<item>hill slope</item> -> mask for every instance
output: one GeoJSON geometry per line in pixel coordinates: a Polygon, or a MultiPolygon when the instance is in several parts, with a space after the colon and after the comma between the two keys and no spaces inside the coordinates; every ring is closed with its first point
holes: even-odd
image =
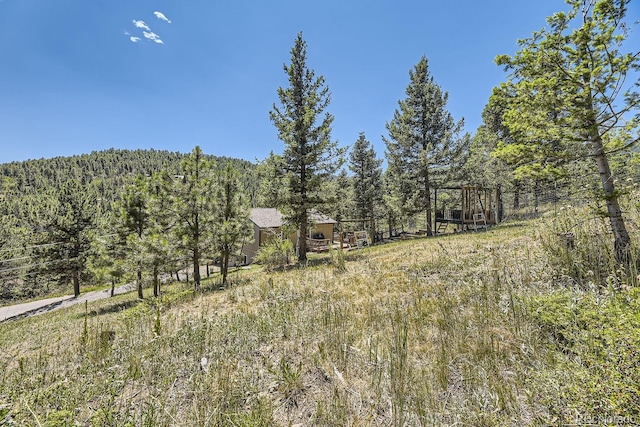
{"type": "Polygon", "coordinates": [[[343,273],[338,253],[313,257],[307,267],[266,274],[258,267],[234,274],[232,288],[194,293],[179,284],[169,286],[160,300],[137,301],[133,294],[0,325],[0,420],[10,425],[147,425],[151,426],[390,425],[558,425],[615,417],[639,417],[637,367],[640,362],[639,293],[634,289],[602,294],[558,284],[559,271],[544,252],[545,233],[539,223],[511,224],[486,232],[393,243],[347,254],[343,273]]]}
{"type": "MultiPolygon", "coordinates": [[[[113,233],[113,218],[118,216],[120,212],[114,212],[113,203],[119,199],[124,188],[133,183],[137,175],[150,176],[156,172],[165,171],[172,175],[181,175],[181,163],[189,154],[152,150],[109,150],[76,156],[0,164],[0,301],[30,298],[58,291],[69,292],[60,288],[56,277],[46,277],[50,269],[40,263],[44,256],[36,250],[49,245],[44,232],[59,214],[55,209],[59,202],[58,194],[67,186],[74,195],[80,191],[90,195],[90,207],[97,207],[91,215],[92,224],[87,233],[93,236],[103,236],[113,233]],[[69,180],[80,185],[68,186],[69,180]]],[[[249,194],[253,195],[260,182],[255,175],[255,165],[244,160],[206,155],[208,159],[218,168],[229,162],[238,170],[249,194]]]]}

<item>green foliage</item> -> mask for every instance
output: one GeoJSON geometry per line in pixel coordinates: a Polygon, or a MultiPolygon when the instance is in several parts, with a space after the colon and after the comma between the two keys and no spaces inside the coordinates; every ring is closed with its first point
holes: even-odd
{"type": "Polygon", "coordinates": [[[275,208],[282,208],[285,202],[288,198],[287,194],[288,188],[285,181],[285,166],[283,162],[283,158],[279,155],[270,152],[269,156],[257,165],[257,175],[260,183],[254,203],[256,207],[275,208]]]}
{"type": "Polygon", "coordinates": [[[215,241],[214,246],[220,257],[220,265],[223,285],[227,285],[227,279],[230,257],[234,255],[240,255],[240,248],[251,239],[253,231],[249,221],[250,213],[249,202],[241,187],[238,172],[234,170],[231,164],[227,164],[227,166],[217,174],[216,193],[216,203],[212,225],[215,230],[215,241]]]}
{"type": "Polygon", "coordinates": [[[622,53],[628,33],[623,20],[627,11],[627,0],[567,0],[572,9],[567,13],[559,12],[548,18],[548,28],[535,32],[531,38],[520,40],[521,49],[513,56],[503,55],[496,57],[496,62],[511,71],[510,80],[491,95],[495,102],[504,107],[502,118],[514,142],[499,142],[495,154],[516,167],[516,175],[538,178],[557,174],[562,164],[589,156],[592,160],[592,172],[600,177],[602,190],[601,197],[605,201],[611,229],[614,236],[614,251],[617,263],[624,266],[629,263],[630,239],[621,210],[610,163],[611,153],[628,150],[638,142],[637,131],[640,121],[632,113],[640,108],[640,95],[631,79],[640,64],[637,53],[622,53]],[[625,142],[617,145],[611,143],[621,138],[625,142]]]}
{"type": "Polygon", "coordinates": [[[430,73],[426,57],[422,57],[416,66],[409,72],[410,82],[406,89],[406,98],[398,102],[399,107],[394,113],[393,119],[386,126],[390,138],[384,138],[387,149],[388,170],[394,177],[394,191],[399,192],[400,206],[405,215],[412,215],[422,211],[426,214],[426,229],[432,233],[431,190],[459,158],[465,149],[466,138],[458,140],[457,135],[463,127],[463,121],[455,122],[446,108],[448,93],[443,91],[435,82],[430,73]]]}
{"type": "Polygon", "coordinates": [[[290,87],[278,89],[278,96],[281,106],[274,105],[270,113],[270,117],[278,131],[278,136],[285,144],[282,161],[284,179],[287,189],[284,193],[283,212],[287,220],[299,227],[300,235],[297,246],[299,260],[306,260],[306,239],[309,223],[309,212],[323,203],[324,197],[321,190],[323,182],[341,166],[343,150],[337,147],[337,142],[331,140],[331,127],[334,117],[325,111],[330,101],[329,89],[325,85],[324,76],[316,77],[314,71],[307,67],[307,45],[300,32],[291,51],[291,65],[284,65],[284,70],[288,77],[290,87]]]}
{"type": "MultiPolygon", "coordinates": [[[[119,216],[123,189],[135,187],[137,177],[163,176],[153,180],[156,188],[146,214],[154,220],[145,225],[148,229],[136,245],[137,260],[144,260],[143,267],[156,277],[165,270],[176,271],[174,263],[178,256],[169,244],[172,221],[169,205],[173,177],[181,174],[180,163],[189,155],[155,150],[119,150],[112,149],[78,156],[33,160],[0,164],[0,262],[0,298],[29,298],[53,292],[65,292],[69,278],[73,281],[78,260],[83,266],[78,282],[91,279],[94,273],[99,281],[108,280],[113,283],[121,280],[125,261],[134,261],[133,257],[123,258],[120,253],[124,244],[118,225],[114,219],[119,216]],[[68,257],[69,251],[54,251],[69,245],[54,245],[53,229],[58,225],[64,227],[63,220],[69,223],[90,218],[91,224],[84,235],[91,245],[79,258],[68,257]],[[83,205],[75,215],[66,202],[61,204],[63,188],[73,186],[68,198],[78,199],[77,206],[83,205]]],[[[254,178],[254,165],[247,161],[204,155],[215,171],[230,161],[239,174],[244,189],[253,197],[260,181],[254,178]]]]}
{"type": "Polygon", "coordinates": [[[182,175],[178,177],[172,188],[170,205],[174,219],[172,230],[177,241],[179,250],[188,253],[192,262],[194,285],[196,289],[200,286],[200,262],[204,254],[211,253],[213,248],[215,230],[213,226],[215,207],[215,183],[212,164],[204,155],[201,148],[197,146],[193,150],[190,156],[184,159],[181,165],[182,175]]]}
{"type": "Polygon", "coordinates": [[[255,256],[254,260],[256,263],[264,265],[267,270],[271,270],[288,265],[291,261],[294,254],[294,248],[292,242],[288,239],[275,236],[270,241],[260,247],[255,256]]]}
{"type": "Polygon", "coordinates": [[[372,145],[366,138],[364,132],[361,132],[358,139],[354,144],[350,154],[349,163],[349,168],[353,174],[353,178],[352,183],[355,208],[357,218],[374,218],[378,217],[377,213],[382,212],[383,197],[382,192],[382,160],[376,157],[376,153],[372,145]]]}
{"type": "Polygon", "coordinates": [[[353,187],[352,185],[353,179],[349,177],[344,169],[341,169],[337,176],[331,178],[324,183],[323,188],[323,192],[326,197],[321,208],[323,213],[339,222],[344,219],[353,218],[355,208],[353,187]]]}
{"type": "Polygon", "coordinates": [[[121,232],[125,245],[128,254],[127,259],[130,263],[131,268],[136,271],[138,293],[138,297],[142,300],[143,296],[142,271],[147,255],[145,249],[145,240],[148,234],[151,220],[149,210],[149,190],[147,186],[147,180],[143,177],[139,175],[136,179],[135,183],[126,187],[121,201],[120,210],[120,219],[121,223],[118,228],[121,232]]]}
{"type": "Polygon", "coordinates": [[[98,212],[95,202],[96,194],[88,189],[83,187],[80,181],[73,178],[62,187],[55,200],[55,207],[45,221],[44,225],[46,234],[42,242],[43,254],[47,262],[47,269],[57,275],[60,281],[64,283],[72,282],[75,297],[79,295],[81,281],[89,275],[88,262],[91,246],[93,228],[98,212]]]}
{"type": "Polygon", "coordinates": [[[621,417],[637,420],[640,415],[639,387],[640,381],[640,315],[640,295],[635,288],[632,292],[605,299],[593,293],[579,294],[567,291],[553,293],[531,299],[528,304],[532,316],[542,329],[542,333],[555,347],[555,365],[536,374],[536,380],[546,383],[546,392],[539,403],[548,407],[552,415],[561,423],[574,422],[577,413],[584,419],[600,420],[621,417]]]}

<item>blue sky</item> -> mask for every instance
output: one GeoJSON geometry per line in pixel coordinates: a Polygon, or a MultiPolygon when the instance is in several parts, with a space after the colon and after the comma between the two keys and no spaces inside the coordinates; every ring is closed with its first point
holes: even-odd
{"type": "MultiPolygon", "coordinates": [[[[362,131],[373,144],[380,158],[385,154],[381,137],[408,83],[408,72],[425,54],[436,82],[449,94],[448,108],[456,120],[464,117],[468,132],[475,132],[492,88],[506,79],[506,74],[492,62],[497,54],[516,52],[518,40],[545,26],[545,17],[568,7],[562,0],[400,0],[394,1],[326,0],[322,2],[283,0],[260,1],[164,0],[0,0],[0,162],[74,155],[113,147],[126,149],[149,148],[188,152],[197,144],[205,153],[253,160],[265,158],[270,151],[281,152],[283,147],[269,118],[278,87],[288,85],[282,64],[289,62],[290,51],[297,33],[301,31],[308,44],[308,65],[325,78],[333,97],[328,111],[335,116],[332,136],[343,146],[351,145],[362,131]]],[[[630,21],[640,19],[639,6],[632,2],[628,17],[630,21]]]]}

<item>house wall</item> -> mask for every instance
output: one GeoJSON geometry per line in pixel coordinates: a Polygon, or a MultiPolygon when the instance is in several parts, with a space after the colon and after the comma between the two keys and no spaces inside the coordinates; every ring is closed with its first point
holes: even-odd
{"type": "MultiPolygon", "coordinates": [[[[247,256],[247,263],[253,263],[256,254],[260,247],[266,244],[273,239],[278,237],[281,231],[279,227],[264,229],[260,229],[257,225],[253,224],[253,242],[249,244],[245,245],[242,252],[247,256]]],[[[296,240],[296,233],[294,233],[289,237],[295,248],[296,240]]]]}
{"type": "Polygon", "coordinates": [[[318,233],[322,233],[323,234],[325,239],[329,239],[332,243],[333,241],[333,229],[334,224],[330,223],[328,224],[317,224],[310,228],[310,232],[309,236],[312,237],[316,234],[318,233]]]}
{"type": "Polygon", "coordinates": [[[252,263],[255,255],[258,249],[260,244],[259,235],[260,230],[256,224],[253,224],[253,241],[249,243],[244,245],[242,253],[247,256],[247,263],[252,263]]]}
{"type": "MultiPolygon", "coordinates": [[[[264,245],[277,236],[280,231],[280,228],[260,229],[257,225],[253,224],[253,242],[244,245],[242,253],[247,256],[247,263],[253,263],[256,254],[259,249],[259,247],[264,245]]],[[[333,224],[317,224],[310,229],[310,237],[319,232],[322,232],[326,238],[333,242],[333,224]]],[[[297,232],[293,232],[289,237],[289,240],[293,243],[294,249],[297,243],[297,232]]]]}

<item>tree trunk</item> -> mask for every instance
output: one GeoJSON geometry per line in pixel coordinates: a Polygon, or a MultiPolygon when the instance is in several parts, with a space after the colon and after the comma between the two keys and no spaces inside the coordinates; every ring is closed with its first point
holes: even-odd
{"type": "Polygon", "coordinates": [[[143,295],[142,276],[142,271],[139,267],[138,269],[137,274],[137,289],[138,297],[139,299],[143,299],[143,295]]]}
{"type": "Polygon", "coordinates": [[[498,207],[498,215],[497,219],[498,223],[502,222],[504,218],[504,207],[502,193],[502,185],[498,184],[496,192],[498,207]]]}
{"type": "Polygon", "coordinates": [[[74,297],[76,297],[77,298],[80,294],[80,286],[79,271],[75,270],[77,271],[73,271],[72,277],[74,290],[74,297]]]}
{"type": "Polygon", "coordinates": [[[433,236],[432,225],[432,214],[431,210],[432,210],[430,186],[428,172],[427,170],[425,180],[425,195],[426,199],[425,202],[426,216],[426,220],[427,236],[433,236]]]}
{"type": "Polygon", "coordinates": [[[154,286],[153,287],[154,297],[158,298],[160,292],[159,285],[158,273],[158,269],[157,265],[154,265],[153,272],[153,282],[154,286]]]}
{"type": "Polygon", "coordinates": [[[587,97],[586,101],[588,106],[586,117],[586,128],[588,132],[587,137],[591,141],[595,160],[601,181],[609,219],[611,230],[614,236],[614,246],[615,258],[618,264],[623,266],[628,267],[631,260],[630,255],[631,245],[629,235],[623,218],[613,180],[610,167],[598,125],[597,119],[597,115],[592,94],[592,77],[590,72],[583,73],[584,90],[587,97]]]}
{"type": "Polygon", "coordinates": [[[592,135],[595,159],[600,177],[606,203],[611,230],[614,236],[614,242],[615,258],[618,264],[627,267],[631,261],[630,256],[631,242],[622,214],[614,184],[608,159],[603,146],[602,140],[599,134],[592,135]]]}
{"type": "MultiPolygon", "coordinates": [[[[306,166],[303,162],[301,166],[300,175],[300,194],[303,212],[302,211],[302,216],[298,238],[297,246],[298,252],[298,261],[307,261],[307,251],[306,240],[308,232],[308,209],[306,189],[307,184],[306,175],[306,166]]],[[[304,156],[304,147],[306,147],[306,141],[300,145],[304,156]]]]}
{"type": "Polygon", "coordinates": [[[112,280],[111,284],[110,297],[113,297],[115,293],[115,280],[112,280]]]}
{"type": "Polygon", "coordinates": [[[308,232],[308,221],[306,212],[300,224],[300,229],[298,237],[297,245],[298,253],[298,261],[307,261],[307,253],[306,255],[307,249],[306,240],[308,232]]]}
{"type": "Polygon", "coordinates": [[[229,261],[229,253],[225,250],[222,255],[221,265],[222,285],[226,286],[227,282],[227,278],[229,261]]]}
{"type": "Polygon", "coordinates": [[[196,290],[199,288],[200,284],[199,259],[200,259],[199,247],[198,249],[197,244],[194,248],[193,257],[193,273],[194,287],[196,290]]]}
{"type": "Polygon", "coordinates": [[[520,180],[514,180],[514,195],[513,206],[513,210],[516,211],[520,209],[520,194],[521,184],[520,180]]]}

